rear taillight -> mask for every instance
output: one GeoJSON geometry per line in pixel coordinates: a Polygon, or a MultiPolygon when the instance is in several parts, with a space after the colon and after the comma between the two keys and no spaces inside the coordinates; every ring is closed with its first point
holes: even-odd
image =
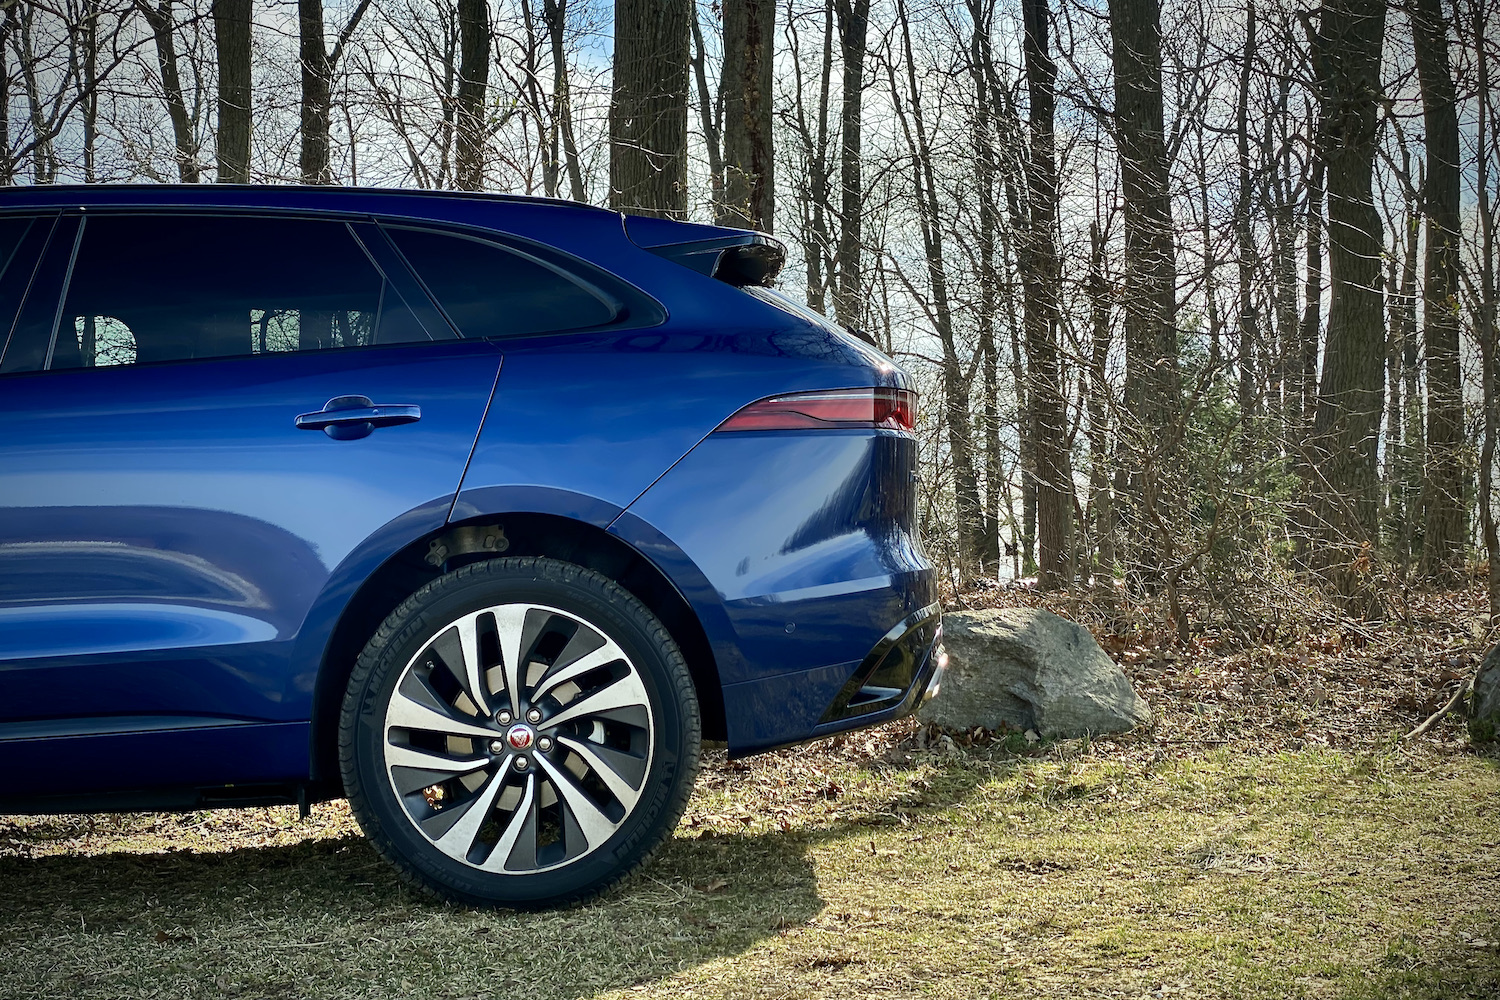
{"type": "Polygon", "coordinates": [[[874,388],[797,393],[765,399],[744,407],[719,426],[718,431],[750,431],[849,428],[883,428],[910,432],[914,429],[916,416],[916,394],[908,389],[874,388]]]}

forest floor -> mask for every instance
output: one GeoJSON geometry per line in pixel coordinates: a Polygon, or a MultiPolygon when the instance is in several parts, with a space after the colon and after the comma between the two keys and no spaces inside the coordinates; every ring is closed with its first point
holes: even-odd
{"type": "MultiPolygon", "coordinates": [[[[1456,717],[1411,742],[1399,739],[1471,674],[1487,643],[1476,592],[1422,597],[1397,626],[1309,621],[1231,643],[1207,637],[1184,648],[1111,631],[1083,608],[1057,607],[1093,625],[1157,714],[1149,731],[1105,739],[1029,744],[1020,734],[943,734],[907,722],[738,762],[712,750],[683,824],[651,866],[597,902],[543,915],[472,911],[430,903],[404,890],[361,838],[342,802],[319,805],[305,822],[290,808],[151,815],[0,818],[0,997],[802,997],[1226,997],[1451,998],[1500,996],[1500,752],[1471,749],[1456,717]]],[[[1037,603],[1028,592],[960,594],[955,605],[1037,603]]]]}

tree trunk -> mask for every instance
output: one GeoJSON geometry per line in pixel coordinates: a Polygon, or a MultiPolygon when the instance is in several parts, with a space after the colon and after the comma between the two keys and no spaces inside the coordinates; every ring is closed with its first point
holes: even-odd
{"type": "Polygon", "coordinates": [[[1487,11],[1483,4],[1475,4],[1473,34],[1478,82],[1477,162],[1477,195],[1480,230],[1480,302],[1476,332],[1480,348],[1484,432],[1479,465],[1479,501],[1481,526],[1488,562],[1487,580],[1488,606],[1491,627],[1500,625],[1500,532],[1496,524],[1493,473],[1500,422],[1500,329],[1497,323],[1497,306],[1500,302],[1500,291],[1497,287],[1495,221],[1490,200],[1489,177],[1491,153],[1500,154],[1500,134],[1496,130],[1492,112],[1489,62],[1485,44],[1489,36],[1486,31],[1487,11]]]}
{"type": "Polygon", "coordinates": [[[10,100],[10,73],[7,62],[11,40],[19,25],[15,4],[7,4],[0,13],[0,186],[11,186],[15,179],[15,163],[11,153],[10,100]]]}
{"type": "Polygon", "coordinates": [[[685,217],[687,207],[686,168],[689,41],[693,6],[686,0],[616,0],[613,90],[610,114],[610,204],[615,210],[662,217],[685,217]]]}
{"type": "Polygon", "coordinates": [[[1108,464],[1108,386],[1106,380],[1106,366],[1111,340],[1110,317],[1110,287],[1104,272],[1103,240],[1097,220],[1090,224],[1091,255],[1087,289],[1089,294],[1091,327],[1091,349],[1087,397],[1088,437],[1090,452],[1090,497],[1089,508],[1095,540],[1096,558],[1094,577],[1096,587],[1113,597],[1114,576],[1116,557],[1114,538],[1115,527],[1108,464]]]}
{"type": "Polygon", "coordinates": [[[218,75],[218,127],[216,145],[217,180],[221,183],[250,183],[250,174],[252,78],[251,51],[252,0],[215,0],[212,7],[218,75]]]}
{"type": "Polygon", "coordinates": [[[890,67],[893,100],[906,138],[915,183],[919,223],[932,299],[930,313],[942,347],[943,406],[950,452],[953,463],[961,577],[970,577],[978,564],[983,528],[983,516],[973,458],[973,444],[969,389],[957,352],[943,237],[943,226],[932,155],[916,75],[908,14],[904,0],[897,0],[897,17],[901,33],[910,102],[909,112],[902,107],[894,67],[890,67]]]}
{"type": "Polygon", "coordinates": [[[1329,229],[1330,307],[1322,377],[1315,411],[1311,445],[1316,466],[1314,570],[1341,595],[1352,612],[1377,613],[1381,605],[1369,584],[1370,563],[1378,537],[1377,449],[1383,398],[1384,313],[1379,259],[1383,249],[1380,219],[1373,200],[1372,180],[1381,96],[1380,65],[1386,6],[1347,0],[1327,0],[1316,32],[1307,18],[1324,131],[1322,158],[1327,166],[1329,229]]]}
{"type": "Polygon", "coordinates": [[[994,193],[998,169],[995,156],[994,123],[986,74],[992,60],[990,41],[993,4],[970,0],[969,7],[973,26],[970,57],[975,99],[973,117],[975,183],[978,199],[979,237],[976,249],[979,289],[977,323],[982,371],[982,393],[979,430],[984,449],[983,527],[980,551],[981,571],[998,576],[1000,556],[999,529],[1000,492],[1002,487],[999,445],[997,320],[999,275],[995,266],[996,242],[999,214],[994,193]]]}
{"type": "Polygon", "coordinates": [[[82,64],[80,101],[83,118],[84,183],[97,182],[98,96],[98,21],[100,14],[97,3],[92,0],[86,0],[82,8],[84,22],[82,33],[82,64]]]}
{"type": "Polygon", "coordinates": [[[197,143],[194,137],[179,77],[174,32],[175,26],[171,0],[162,0],[154,9],[147,0],[138,0],[138,5],[153,33],[164,94],[174,135],[175,156],[180,180],[186,183],[197,183],[200,178],[197,143]]]}
{"type": "Polygon", "coordinates": [[[1133,544],[1133,576],[1138,584],[1152,589],[1163,581],[1161,546],[1169,541],[1152,523],[1167,524],[1168,495],[1161,482],[1175,449],[1175,418],[1179,403],[1176,321],[1176,265],[1162,94],[1160,12],[1158,0],[1112,0],[1109,4],[1113,50],[1116,132],[1124,207],[1125,248],[1124,311],[1126,369],[1125,402],[1144,455],[1132,478],[1130,526],[1133,544]]]}
{"type": "Polygon", "coordinates": [[[1235,228],[1238,258],[1238,402],[1241,422],[1242,464],[1248,468],[1251,458],[1251,422],[1254,416],[1254,358],[1257,339],[1257,316],[1253,305],[1252,288],[1256,259],[1252,225],[1252,182],[1250,158],[1248,113],[1252,68],[1256,44],[1256,8],[1253,2],[1246,4],[1245,44],[1242,54],[1236,115],[1236,141],[1238,165],[1238,195],[1235,210],[1235,228]]]}
{"type": "Polygon", "coordinates": [[[330,184],[330,118],[332,69],[329,63],[325,41],[322,0],[298,0],[301,73],[301,139],[299,164],[301,179],[306,184],[330,184]]]}
{"type": "Polygon", "coordinates": [[[1452,584],[1461,576],[1468,525],[1464,469],[1465,438],[1461,376],[1459,366],[1460,153],[1454,82],[1449,63],[1446,22],[1440,0],[1416,0],[1410,12],[1425,124],[1426,172],[1422,203],[1427,220],[1423,328],[1427,378],[1427,453],[1422,498],[1424,531],[1419,573],[1426,579],[1452,584]]]}
{"type": "Polygon", "coordinates": [[[1030,107],[1030,147],[1027,162],[1027,203],[1029,210],[1021,272],[1037,486],[1038,584],[1045,589],[1071,585],[1068,570],[1072,523],[1072,476],[1067,445],[1066,413],[1061,388],[1058,342],[1059,324],[1057,296],[1061,273],[1055,237],[1058,212],[1058,183],[1054,139],[1055,88],[1056,70],[1049,53],[1051,21],[1047,0],[1021,0],[1025,34],[1023,45],[1030,107]]]}
{"type": "Polygon", "coordinates": [[[574,129],[568,66],[564,43],[565,39],[567,0],[543,0],[543,16],[548,29],[553,67],[553,118],[561,139],[564,170],[568,176],[571,200],[587,202],[587,195],[583,180],[579,155],[574,129]]]}
{"type": "Polygon", "coordinates": [[[371,0],[361,0],[339,35],[331,54],[326,47],[322,0],[298,0],[299,22],[299,49],[301,64],[301,138],[299,166],[302,182],[308,184],[329,184],[333,182],[330,166],[331,127],[330,122],[333,77],[347,43],[370,5],[371,0]]]}
{"type": "Polygon", "coordinates": [[[724,108],[723,127],[725,186],[723,202],[716,207],[716,221],[722,225],[772,232],[774,208],[774,167],[771,112],[775,27],[775,0],[723,0],[723,63],[720,89],[724,108]]]}
{"type": "Polygon", "coordinates": [[[458,0],[461,58],[457,93],[456,126],[455,185],[460,190],[479,191],[484,187],[484,151],[487,134],[486,96],[488,79],[491,34],[488,0],[458,0]]]}
{"type": "Polygon", "coordinates": [[[863,259],[862,217],[864,210],[864,193],[862,177],[862,99],[870,0],[837,0],[836,6],[843,72],[841,104],[840,191],[841,228],[838,249],[838,283],[835,299],[835,316],[841,325],[855,329],[861,325],[864,293],[862,269],[863,259]]]}

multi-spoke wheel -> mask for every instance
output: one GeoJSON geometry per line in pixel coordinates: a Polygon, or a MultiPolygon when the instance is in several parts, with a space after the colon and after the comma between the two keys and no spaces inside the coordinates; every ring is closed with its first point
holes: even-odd
{"type": "Polygon", "coordinates": [[[367,646],[351,677],[340,734],[344,778],[355,815],[375,844],[410,880],[464,902],[528,905],[566,902],[596,893],[643,861],[677,823],[689,793],[698,758],[699,716],[691,682],[680,653],[663,627],[637,599],[600,574],[553,560],[510,558],[475,564],[433,580],[394,612],[367,646]]]}

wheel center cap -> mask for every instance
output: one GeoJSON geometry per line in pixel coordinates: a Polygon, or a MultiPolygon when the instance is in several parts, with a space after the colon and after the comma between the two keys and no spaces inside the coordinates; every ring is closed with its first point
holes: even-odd
{"type": "Polygon", "coordinates": [[[525,750],[530,748],[534,741],[534,732],[528,725],[519,724],[514,726],[507,732],[506,739],[510,746],[516,750],[525,750]]]}

